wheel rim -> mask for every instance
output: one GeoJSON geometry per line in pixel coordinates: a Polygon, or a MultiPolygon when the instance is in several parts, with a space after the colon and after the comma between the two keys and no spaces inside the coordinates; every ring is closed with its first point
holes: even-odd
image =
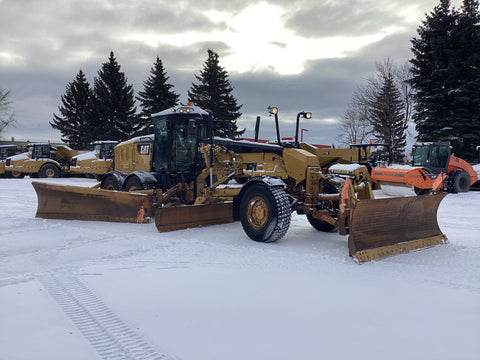
{"type": "Polygon", "coordinates": [[[267,223],[269,215],[268,205],[262,197],[257,196],[250,199],[250,200],[247,206],[247,220],[251,227],[257,230],[264,228],[267,223]]]}
{"type": "Polygon", "coordinates": [[[45,173],[46,177],[54,177],[55,175],[55,171],[53,169],[49,168],[47,169],[46,169],[45,173]]]}
{"type": "Polygon", "coordinates": [[[108,190],[116,190],[114,186],[111,184],[109,184],[103,189],[108,190]]]}

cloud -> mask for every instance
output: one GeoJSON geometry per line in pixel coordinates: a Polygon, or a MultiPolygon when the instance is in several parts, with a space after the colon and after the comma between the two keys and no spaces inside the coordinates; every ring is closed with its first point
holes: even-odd
{"type": "MultiPolygon", "coordinates": [[[[268,105],[279,106],[283,132],[292,134],[296,112],[304,110],[313,112],[314,116],[309,125],[308,138],[330,144],[336,133],[335,120],[340,118],[354,90],[375,68],[375,62],[390,57],[405,62],[410,56],[410,40],[424,15],[432,10],[439,0],[419,0],[410,4],[399,0],[354,0],[350,1],[284,0],[206,0],[200,1],[132,0],[2,0],[0,15],[0,88],[10,89],[18,125],[3,132],[2,137],[59,139],[61,135],[48,125],[57,109],[68,82],[73,81],[80,68],[84,71],[90,84],[112,50],[136,93],[140,91],[157,55],[161,58],[175,91],[180,94],[183,102],[187,101],[187,92],[206,59],[209,47],[220,54],[220,65],[225,67],[235,88],[234,95],[243,106],[244,117],[238,123],[252,132],[256,115],[263,115],[262,130],[264,134],[273,134],[266,111],[268,105]]],[[[460,5],[462,0],[454,0],[451,4],[460,5]]]]}

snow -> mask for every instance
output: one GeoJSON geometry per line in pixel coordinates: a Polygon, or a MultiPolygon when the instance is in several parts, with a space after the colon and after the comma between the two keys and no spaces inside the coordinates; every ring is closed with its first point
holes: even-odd
{"type": "MultiPolygon", "coordinates": [[[[291,227],[284,238],[277,243],[263,244],[250,241],[236,223],[159,234],[154,224],[135,224],[35,219],[36,197],[30,179],[0,179],[0,360],[61,359],[159,359],[161,354],[167,359],[243,359],[477,359],[480,352],[480,267],[479,214],[480,192],[447,195],[440,206],[438,217],[440,227],[450,240],[448,244],[359,265],[348,257],[347,238],[334,233],[319,233],[311,227],[304,216],[293,215],[291,227]],[[103,345],[107,335],[114,340],[110,346],[103,345]],[[135,347],[143,349],[145,356],[135,355],[135,347]],[[129,353],[129,357],[120,355],[122,349],[129,353]]],[[[93,179],[61,178],[41,181],[84,186],[95,185],[93,179]]]]}
{"type": "Polygon", "coordinates": [[[95,150],[93,151],[92,151],[74,156],[73,158],[79,160],[77,161],[88,160],[92,160],[96,159],[99,152],[95,150]]]}
{"type": "Polygon", "coordinates": [[[354,172],[354,171],[363,167],[363,165],[359,164],[342,164],[338,163],[340,164],[335,164],[329,167],[329,171],[333,172],[338,171],[354,172]]]}

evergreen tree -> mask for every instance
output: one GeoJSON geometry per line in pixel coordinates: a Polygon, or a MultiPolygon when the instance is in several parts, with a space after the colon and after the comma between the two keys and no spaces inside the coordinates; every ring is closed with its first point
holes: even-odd
{"type": "Polygon", "coordinates": [[[480,145],[480,18],[478,1],[470,0],[464,0],[454,30],[451,35],[452,39],[452,43],[456,45],[455,57],[452,60],[456,82],[452,98],[452,106],[455,111],[453,121],[449,126],[451,129],[451,136],[461,141],[453,141],[455,152],[465,158],[472,160],[476,158],[475,150],[476,146],[480,145]]]}
{"type": "Polygon", "coordinates": [[[408,124],[405,118],[404,110],[404,106],[400,93],[394,83],[394,76],[389,72],[383,79],[383,83],[380,90],[369,105],[370,121],[373,129],[374,135],[384,143],[390,145],[393,159],[394,162],[403,162],[405,157],[406,135],[406,131],[408,124]]]}
{"type": "MultiPolygon", "coordinates": [[[[158,56],[157,56],[154,64],[150,71],[151,75],[147,80],[143,82],[144,86],[144,91],[138,93],[137,100],[139,100],[142,108],[142,116],[147,119],[153,114],[177,105],[178,101],[179,95],[172,91],[173,85],[166,83],[169,79],[161,61],[158,56]]],[[[146,120],[146,122],[142,127],[142,131],[147,130],[151,123],[151,120],[146,120]]]]}
{"type": "Polygon", "coordinates": [[[412,40],[412,50],[414,57],[411,61],[412,67],[412,78],[411,83],[415,91],[414,97],[416,102],[414,119],[418,133],[418,141],[452,140],[455,147],[455,151],[457,155],[466,159],[473,158],[475,143],[480,143],[480,103],[479,98],[480,72],[480,42],[478,0],[464,0],[461,10],[450,9],[450,1],[442,0],[425,19],[417,30],[419,37],[412,40]]]}
{"type": "Polygon", "coordinates": [[[120,71],[120,66],[117,62],[112,51],[107,62],[102,65],[102,67],[98,72],[98,77],[94,79],[94,94],[96,119],[95,134],[97,140],[126,140],[136,135],[141,126],[140,121],[140,117],[135,114],[136,110],[133,86],[128,84],[124,73],[120,71]]]}
{"type": "Polygon", "coordinates": [[[80,70],[74,81],[67,84],[65,94],[61,96],[62,105],[58,107],[61,116],[53,114],[54,118],[50,124],[54,129],[58,129],[62,135],[62,140],[74,149],[86,149],[93,139],[92,137],[92,91],[83,71],[80,70]]]}
{"type": "Polygon", "coordinates": [[[214,136],[228,137],[231,131],[235,137],[244,133],[245,129],[239,131],[237,126],[236,121],[241,115],[239,111],[243,105],[237,105],[237,101],[231,93],[234,89],[228,77],[228,73],[224,68],[219,65],[219,55],[208,49],[208,58],[204,64],[203,69],[199,75],[194,76],[199,82],[199,84],[192,83],[192,87],[188,92],[188,100],[195,105],[207,110],[212,111],[214,122],[214,136]]]}

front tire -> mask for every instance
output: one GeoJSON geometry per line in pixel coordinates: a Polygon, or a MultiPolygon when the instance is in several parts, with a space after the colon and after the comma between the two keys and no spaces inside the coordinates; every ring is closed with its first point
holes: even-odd
{"type": "Polygon", "coordinates": [[[452,193],[467,192],[470,190],[470,177],[466,171],[462,170],[455,170],[449,174],[448,179],[448,192],[452,193]]]}
{"type": "Polygon", "coordinates": [[[317,231],[328,232],[333,232],[336,230],[335,226],[325,221],[316,218],[312,215],[311,214],[307,214],[307,219],[312,227],[316,229],[317,231]]]}
{"type": "Polygon", "coordinates": [[[284,189],[280,187],[271,187],[264,183],[258,183],[251,186],[242,197],[240,205],[240,218],[244,231],[252,240],[260,242],[273,242],[282,238],[288,230],[291,218],[291,214],[289,201],[284,189]]]}
{"type": "Polygon", "coordinates": [[[56,165],[50,164],[44,164],[40,169],[37,175],[41,178],[58,178],[60,175],[60,170],[56,165]]]}
{"type": "Polygon", "coordinates": [[[7,178],[13,178],[20,179],[24,178],[25,174],[25,173],[18,172],[16,171],[9,171],[11,172],[7,172],[6,175],[7,178]]]}

